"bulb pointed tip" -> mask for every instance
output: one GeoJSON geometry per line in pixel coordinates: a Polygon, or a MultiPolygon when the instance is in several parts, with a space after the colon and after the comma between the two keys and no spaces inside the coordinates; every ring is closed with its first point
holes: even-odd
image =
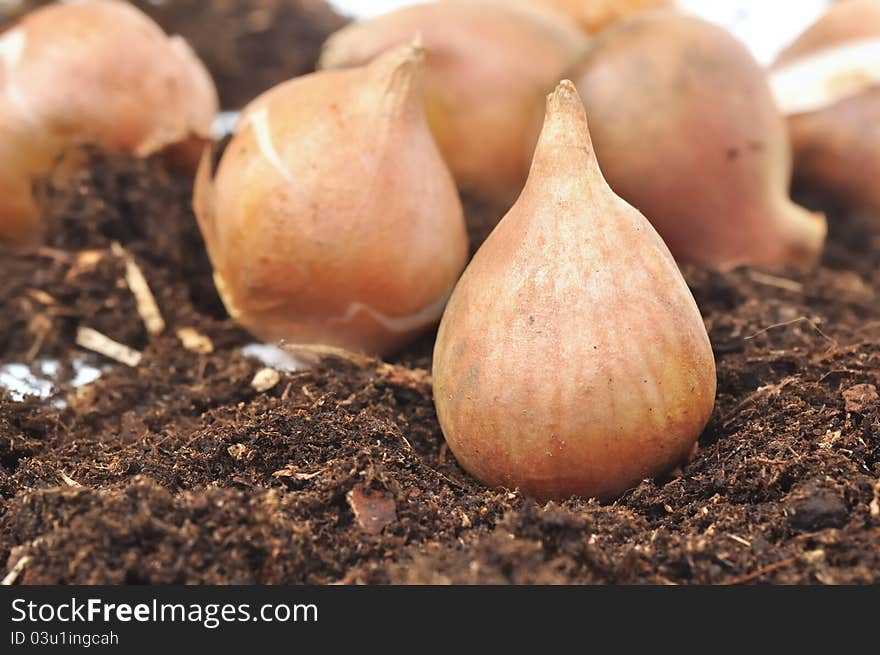
{"type": "Polygon", "coordinates": [[[368,73],[374,81],[374,88],[384,95],[389,110],[397,114],[415,112],[415,114],[423,114],[422,99],[422,75],[424,67],[424,49],[414,40],[406,45],[401,45],[385,52],[372,61],[367,67],[368,73]]]}
{"type": "Polygon", "coordinates": [[[424,56],[424,48],[421,35],[417,33],[409,43],[392,48],[385,53],[379,56],[376,61],[386,60],[392,65],[404,65],[416,63],[420,63],[424,56]]]}
{"type": "Polygon", "coordinates": [[[387,76],[393,79],[410,79],[416,76],[423,66],[425,49],[421,44],[418,34],[411,42],[405,45],[401,45],[385,52],[372,61],[370,67],[382,76],[387,76]]]}
{"type": "Polygon", "coordinates": [[[547,114],[553,113],[559,110],[581,112],[583,111],[583,106],[577,90],[572,80],[564,79],[559,82],[554,91],[547,95],[547,114]]]}
{"type": "Polygon", "coordinates": [[[544,123],[535,153],[532,170],[551,162],[567,161],[570,166],[576,158],[578,175],[584,175],[592,179],[603,179],[595,155],[589,131],[585,107],[575,86],[570,80],[564,78],[548,96],[544,123]]]}
{"type": "Polygon", "coordinates": [[[552,95],[561,95],[569,97],[575,97],[577,94],[577,90],[573,82],[568,79],[562,79],[558,84],[552,95]]]}
{"type": "Polygon", "coordinates": [[[569,79],[563,79],[547,97],[544,133],[554,141],[560,143],[568,142],[590,144],[585,107],[575,86],[569,79]]]}

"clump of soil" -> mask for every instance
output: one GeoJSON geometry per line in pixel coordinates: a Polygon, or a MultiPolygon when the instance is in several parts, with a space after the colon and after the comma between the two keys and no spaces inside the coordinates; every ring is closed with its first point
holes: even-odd
{"type": "Polygon", "coordinates": [[[63,357],[69,354],[76,328],[83,324],[138,350],[147,343],[146,330],[137,313],[135,300],[124,281],[125,261],[111,247],[116,243],[135,259],[146,276],[164,316],[180,327],[198,325],[210,331],[213,321],[226,315],[214,290],[210,266],[200,234],[189,207],[193,181],[186,176],[168,174],[158,160],[141,160],[89,150],[83,153],[89,163],[71,178],[62,165],[36,188],[46,218],[48,237],[45,246],[31,253],[4,257],[0,288],[0,361],[33,361],[42,356],[63,357]]]}
{"type": "MultiPolygon", "coordinates": [[[[150,16],[167,32],[185,37],[208,67],[217,85],[223,107],[233,109],[241,107],[260,93],[283,81],[312,71],[319,56],[321,46],[328,35],[342,27],[347,20],[335,13],[324,0],[216,0],[207,4],[204,0],[173,0],[166,2],[151,0],[129,0],[136,6],[150,16]]],[[[6,25],[39,5],[46,4],[52,0],[22,0],[4,4],[0,10],[0,25],[6,25]]]]}

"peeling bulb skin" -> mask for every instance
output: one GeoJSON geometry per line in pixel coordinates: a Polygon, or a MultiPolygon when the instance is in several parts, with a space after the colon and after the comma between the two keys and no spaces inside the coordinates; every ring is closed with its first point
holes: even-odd
{"type": "Polygon", "coordinates": [[[875,0],[849,0],[833,4],[826,13],[781,53],[770,72],[771,82],[778,84],[795,70],[817,88],[812,94],[814,102],[788,114],[788,123],[794,154],[795,178],[806,186],[823,191],[845,205],[880,215],[880,131],[880,62],[877,55],[880,50],[880,3],[875,0]],[[829,69],[829,60],[837,65],[839,70],[829,69]]]}
{"type": "Polygon", "coordinates": [[[800,208],[787,196],[792,170],[791,151],[785,121],[778,111],[762,69],[743,45],[720,27],[674,10],[645,13],[604,31],[572,73],[591,120],[593,139],[602,171],[615,192],[642,211],[660,233],[677,260],[723,270],[743,265],[813,265],[821,253],[826,233],[825,217],[800,208]]]}
{"type": "Polygon", "coordinates": [[[526,177],[543,110],[543,99],[585,48],[586,39],[570,22],[540,7],[494,0],[450,0],[410,6],[366,21],[354,23],[333,34],[325,43],[319,65],[323,70],[363,65],[380,54],[419,35],[426,50],[427,68],[424,87],[425,110],[435,139],[460,189],[481,198],[508,207],[519,193],[526,177]]]}
{"type": "Polygon", "coordinates": [[[587,34],[595,34],[619,21],[641,12],[671,7],[675,4],[673,0],[517,0],[521,2],[525,2],[546,7],[555,11],[571,19],[587,34]]]}
{"type": "Polygon", "coordinates": [[[880,85],[880,37],[829,47],[775,68],[769,78],[779,109],[785,115],[789,116],[817,111],[874,87],[880,85]]]}
{"type": "Polygon", "coordinates": [[[713,354],[699,311],[669,251],[643,215],[614,194],[599,172],[582,104],[572,83],[564,80],[548,100],[545,123],[524,192],[477,253],[454,290],[440,326],[433,358],[434,394],[439,420],[450,449],[464,468],[487,485],[514,488],[542,500],[576,496],[612,499],[649,477],[662,474],[685,460],[712,413],[716,386],[713,354]]]}
{"type": "Polygon", "coordinates": [[[85,142],[143,157],[178,145],[182,148],[175,157],[193,169],[197,160],[192,147],[186,152],[187,141],[207,139],[218,107],[217,95],[206,69],[181,39],[169,39],[155,23],[128,3],[111,0],[84,0],[76,3],[54,4],[33,11],[0,36],[0,164],[0,187],[4,192],[0,207],[0,244],[19,246],[40,240],[40,217],[31,195],[31,179],[49,172],[53,162],[64,152],[85,142]]]}
{"type": "Polygon", "coordinates": [[[196,180],[194,207],[214,268],[218,291],[232,316],[260,339],[308,345],[328,345],[380,356],[395,351],[438,322],[451,289],[464,267],[468,250],[464,220],[455,185],[433,141],[423,111],[419,83],[424,55],[418,47],[404,46],[383,55],[364,67],[315,73],[286,82],[260,96],[243,111],[238,130],[224,154],[212,179],[209,154],[205,155],[196,180]]]}

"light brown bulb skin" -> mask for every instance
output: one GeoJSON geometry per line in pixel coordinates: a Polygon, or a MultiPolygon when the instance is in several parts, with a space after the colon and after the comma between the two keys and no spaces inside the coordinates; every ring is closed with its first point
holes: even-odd
{"type": "Polygon", "coordinates": [[[391,353],[436,324],[467,257],[467,239],[462,211],[454,183],[434,144],[424,116],[418,84],[422,60],[421,51],[408,46],[388,52],[364,68],[322,72],[289,81],[265,93],[245,109],[239,130],[224,153],[213,181],[206,160],[198,176],[194,203],[215,271],[218,289],[231,315],[254,334],[267,341],[330,345],[378,355],[391,353]]]}
{"type": "Polygon", "coordinates": [[[584,49],[584,38],[573,25],[542,9],[502,2],[453,0],[411,6],[348,26],[331,36],[325,44],[319,66],[324,69],[362,65],[388,49],[409,41],[418,33],[427,52],[427,68],[424,89],[426,110],[434,137],[460,188],[489,200],[510,205],[523,186],[540,124],[544,96],[584,49]]]}
{"type": "Polygon", "coordinates": [[[549,98],[545,123],[528,180],[522,195],[476,254],[455,289],[440,326],[433,359],[434,394],[439,420],[448,444],[463,468],[488,485],[515,488],[541,499],[559,499],[574,495],[612,499],[644,479],[663,473],[686,459],[712,411],[716,384],[713,354],[699,311],[669,251],[646,219],[609,189],[596,163],[583,109],[573,84],[564,81],[549,98]]]}
{"type": "Polygon", "coordinates": [[[726,270],[744,264],[812,264],[821,252],[826,232],[825,219],[794,204],[787,195],[791,174],[791,153],[785,121],[777,109],[763,72],[746,48],[720,27],[676,11],[657,11],[634,18],[604,32],[572,73],[590,116],[593,139],[603,173],[615,192],[642,211],[651,221],[678,260],[726,270]]]}
{"type": "MultiPolygon", "coordinates": [[[[789,115],[788,122],[795,162],[794,176],[806,186],[823,190],[843,202],[853,206],[880,213],[880,129],[880,90],[874,87],[832,103],[818,110],[789,115]]],[[[866,40],[880,38],[880,3],[875,0],[849,0],[832,5],[828,12],[809,28],[780,54],[773,67],[777,69],[826,49],[866,40]]]]}
{"type": "Polygon", "coordinates": [[[527,2],[544,6],[558,12],[574,21],[583,31],[589,34],[595,34],[623,19],[644,11],[672,7],[675,0],[518,0],[522,2],[527,2]]]}
{"type": "Polygon", "coordinates": [[[875,88],[842,100],[823,110],[790,116],[788,120],[796,160],[795,177],[804,185],[814,189],[821,189],[849,206],[865,209],[873,213],[880,213],[880,133],[876,127],[880,122],[880,89],[875,88]]]}
{"type": "MultiPolygon", "coordinates": [[[[193,139],[207,139],[219,105],[212,80],[202,64],[180,38],[168,38],[156,24],[128,3],[109,0],[90,0],[69,4],[55,4],[37,9],[0,35],[0,164],[0,189],[6,192],[0,204],[0,242],[18,245],[39,240],[40,217],[31,195],[31,179],[47,172],[56,158],[69,148],[85,143],[144,156],[193,139]]],[[[196,162],[189,156],[192,171],[196,162]]]]}

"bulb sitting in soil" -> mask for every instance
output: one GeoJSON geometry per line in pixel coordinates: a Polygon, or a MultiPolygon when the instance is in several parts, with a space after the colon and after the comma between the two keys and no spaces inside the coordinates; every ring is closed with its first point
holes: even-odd
{"type": "Polygon", "coordinates": [[[328,345],[381,356],[398,349],[437,323],[467,258],[467,237],[458,193],[427,128],[419,87],[423,56],[420,47],[405,46],[386,53],[363,68],[319,72],[287,82],[265,93],[244,110],[238,131],[222,157],[215,179],[211,179],[209,158],[205,157],[196,182],[194,205],[215,272],[216,285],[230,314],[260,339],[307,345],[328,345]]]}
{"type": "Polygon", "coordinates": [[[519,199],[476,254],[455,289],[440,326],[433,359],[435,400],[440,423],[449,446],[462,466],[487,485],[517,488],[541,499],[577,496],[613,498],[645,478],[666,472],[688,457],[713,408],[716,382],[712,350],[699,311],[669,251],[645,217],[613,193],[602,176],[594,155],[583,106],[572,83],[564,80],[548,100],[545,122],[526,187],[519,199]]]}
{"type": "Polygon", "coordinates": [[[41,236],[40,215],[31,193],[31,180],[49,172],[58,156],[72,148],[86,143],[145,157],[175,145],[177,162],[195,168],[192,141],[203,143],[210,135],[211,124],[218,109],[216,90],[206,69],[180,37],[168,37],[148,17],[127,3],[108,0],[86,0],[71,4],[55,4],[35,10],[0,36],[0,244],[27,246],[38,242],[41,236]]]}
{"type": "Polygon", "coordinates": [[[777,109],[763,70],[744,46],[722,28],[692,16],[671,10],[646,13],[610,28],[597,37],[584,58],[571,74],[584,100],[592,127],[592,136],[603,173],[615,192],[639,209],[652,222],[678,261],[726,270],[743,265],[814,265],[822,250],[826,233],[825,216],[810,212],[792,202],[788,194],[792,167],[790,146],[785,121],[777,109]]]}

